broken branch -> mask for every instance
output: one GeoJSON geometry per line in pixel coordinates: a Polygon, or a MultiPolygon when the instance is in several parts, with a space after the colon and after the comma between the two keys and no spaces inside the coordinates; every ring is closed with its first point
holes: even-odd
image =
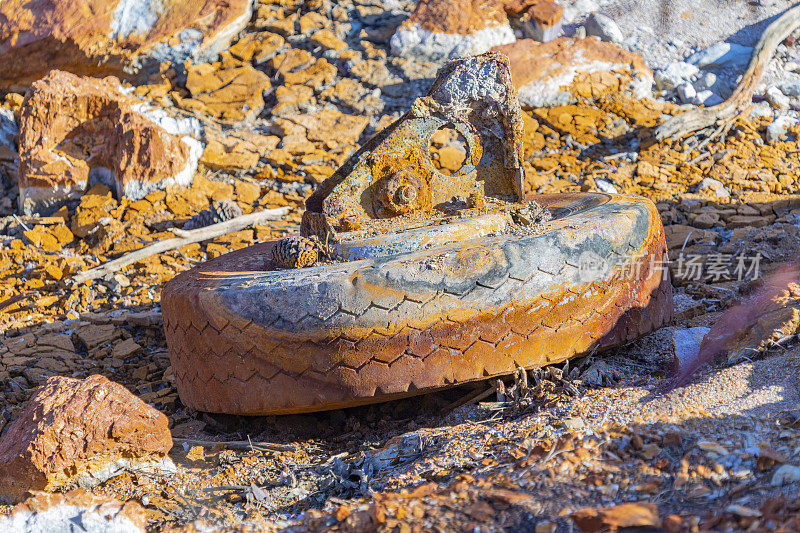
{"type": "Polygon", "coordinates": [[[297,446],[292,444],[280,444],[264,442],[236,441],[211,441],[181,438],[172,438],[175,445],[181,445],[185,444],[189,446],[215,447],[220,446],[233,450],[249,451],[253,450],[262,451],[287,452],[297,451],[297,446]]]}
{"type": "Polygon", "coordinates": [[[289,211],[290,207],[280,207],[282,208],[269,209],[241,216],[222,222],[193,230],[182,230],[176,231],[176,237],[157,242],[91,269],[80,273],[72,278],[71,283],[75,285],[118,271],[127,266],[150,256],[179,248],[186,245],[211,239],[223,235],[244,229],[252,225],[257,225],[263,222],[277,219],[283,216],[289,211]]]}
{"type": "Polygon", "coordinates": [[[767,27],[754,49],[749,64],[740,82],[727,100],[715,106],[695,109],[670,118],[655,129],[654,135],[659,142],[673,137],[682,137],[687,134],[731,119],[739,114],[750,104],[756,86],[760,80],[767,65],[779,44],[800,25],[800,3],[787,11],[767,27]]]}

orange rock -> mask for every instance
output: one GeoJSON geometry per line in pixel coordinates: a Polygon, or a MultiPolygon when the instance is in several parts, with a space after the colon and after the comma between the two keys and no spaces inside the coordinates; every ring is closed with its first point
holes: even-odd
{"type": "Polygon", "coordinates": [[[265,31],[257,33],[248,33],[236,43],[230,47],[229,51],[233,56],[238,58],[243,61],[251,61],[257,64],[271,59],[279,48],[285,44],[284,38],[277,34],[265,31]]]}
{"type": "Polygon", "coordinates": [[[645,65],[640,55],[629,52],[613,44],[593,39],[576,40],[563,37],[545,43],[541,43],[528,39],[492,48],[507,55],[511,61],[512,79],[518,90],[521,105],[531,107],[543,107],[569,103],[576,100],[576,96],[569,89],[581,74],[591,74],[591,82],[599,85],[593,92],[602,92],[619,88],[619,81],[614,73],[625,73],[631,78],[626,88],[639,99],[648,96],[652,83],[652,73],[645,65]],[[606,72],[611,75],[595,78],[594,74],[606,72]]]}
{"type": "Polygon", "coordinates": [[[544,27],[550,27],[554,26],[560,22],[563,14],[563,7],[560,5],[550,0],[540,0],[530,7],[527,12],[530,16],[531,20],[544,27]]]}
{"type": "Polygon", "coordinates": [[[120,473],[126,468],[151,469],[175,468],[166,455],[173,445],[166,416],[145,404],[122,386],[98,374],[82,380],[52,376],[37,390],[20,416],[13,421],[0,439],[0,493],[11,500],[20,500],[26,492],[33,490],[61,490],[73,487],[90,487],[120,473]]]}
{"type": "Polygon", "coordinates": [[[22,209],[27,213],[53,211],[70,198],[79,197],[92,181],[102,183],[114,188],[117,196],[142,197],[154,189],[175,183],[185,185],[191,183],[201,151],[200,143],[190,137],[168,132],[159,122],[179,133],[179,122],[165,117],[152,118],[142,104],[124,94],[117,78],[94,79],[78,77],[67,72],[55,71],[34,84],[21,110],[20,139],[19,184],[22,209]]]}
{"type": "Polygon", "coordinates": [[[251,205],[256,202],[261,195],[261,187],[255,183],[243,181],[237,181],[235,187],[238,202],[243,202],[251,205]]]}
{"type": "Polygon", "coordinates": [[[320,13],[313,11],[301,15],[298,21],[299,31],[302,34],[307,34],[314,30],[316,30],[330,27],[331,21],[326,17],[320,13]]]}
{"type": "Polygon", "coordinates": [[[274,20],[265,25],[264,28],[268,30],[279,34],[284,37],[288,37],[295,34],[295,27],[299,17],[299,13],[293,13],[286,17],[274,20]]]}
{"type": "Polygon", "coordinates": [[[623,528],[638,527],[659,527],[661,524],[659,519],[656,505],[648,503],[629,503],[605,508],[583,508],[572,513],[571,518],[582,532],[616,531],[623,528]]]}
{"type": "Polygon", "coordinates": [[[216,129],[206,128],[206,139],[207,143],[201,158],[202,163],[212,169],[222,169],[236,171],[244,171],[252,169],[258,162],[262,153],[274,149],[279,141],[279,137],[240,133],[226,136],[216,129]]]}
{"type": "Polygon", "coordinates": [[[416,24],[430,32],[459,34],[465,35],[488,26],[507,23],[508,19],[502,6],[499,2],[474,2],[470,0],[423,0],[418,1],[412,14],[403,24],[410,25],[416,24]]]}
{"type": "Polygon", "coordinates": [[[322,29],[313,34],[310,40],[312,44],[328,50],[341,51],[347,49],[347,44],[336,36],[331,30],[326,29],[322,29]]]}
{"type": "Polygon", "coordinates": [[[455,172],[461,169],[466,159],[466,152],[454,146],[446,146],[438,151],[438,162],[440,167],[450,172],[455,172]]]}
{"type": "Polygon", "coordinates": [[[156,83],[148,84],[137,86],[133,93],[138,96],[148,98],[153,100],[157,100],[167,95],[173,88],[169,80],[163,77],[156,83]]]}
{"type": "Polygon", "coordinates": [[[559,23],[564,12],[564,8],[550,0],[540,0],[528,9],[528,13],[533,21],[545,27],[549,27],[554,26],[559,23]]]}
{"type": "Polygon", "coordinates": [[[314,58],[309,52],[299,49],[292,49],[288,52],[277,56],[270,61],[270,65],[287,85],[305,85],[309,87],[315,87],[331,83],[336,75],[336,67],[330,64],[323,58],[314,58]]]}
{"type": "Polygon", "coordinates": [[[42,0],[33,3],[28,0],[3,0],[0,4],[0,64],[4,65],[0,89],[23,89],[52,69],[66,70],[81,75],[109,75],[126,76],[133,64],[150,61],[156,64],[161,57],[177,57],[179,61],[211,58],[229,45],[231,40],[250,20],[250,0],[204,0],[198,1],[166,0],[145,3],[138,7],[130,8],[132,2],[125,0],[42,0]]]}
{"type": "Polygon", "coordinates": [[[563,7],[551,0],[509,0],[504,5],[506,12],[519,18],[520,24],[525,35],[539,42],[548,42],[561,35],[561,21],[563,13],[563,7]]]}
{"type": "Polygon", "coordinates": [[[300,108],[314,102],[314,92],[312,88],[304,85],[280,85],[275,90],[276,103],[272,110],[273,116],[285,116],[297,113],[300,108]]]}
{"type": "Polygon", "coordinates": [[[411,16],[398,28],[390,41],[392,53],[398,56],[414,55],[429,59],[436,59],[476,54],[484,52],[494,46],[513,42],[515,37],[501,2],[496,2],[465,0],[419,0],[411,16]]]}
{"type": "Polygon", "coordinates": [[[355,144],[369,123],[369,117],[348,115],[332,109],[326,108],[316,113],[301,114],[287,117],[286,120],[299,127],[296,133],[304,135],[308,140],[316,142],[330,142],[336,144],[355,144]]]}
{"type": "Polygon", "coordinates": [[[236,122],[254,119],[264,107],[262,92],[270,88],[269,78],[262,72],[247,64],[230,68],[222,68],[221,63],[188,65],[186,87],[193,97],[189,100],[182,99],[176,103],[191,110],[197,107],[211,115],[225,121],[236,122]]]}

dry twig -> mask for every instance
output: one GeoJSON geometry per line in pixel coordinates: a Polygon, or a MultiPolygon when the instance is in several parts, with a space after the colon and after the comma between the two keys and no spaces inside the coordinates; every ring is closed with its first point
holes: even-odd
{"type": "Polygon", "coordinates": [[[127,266],[150,256],[179,248],[186,245],[207,240],[244,229],[252,225],[256,225],[269,220],[275,220],[285,215],[290,210],[289,206],[280,208],[270,209],[236,217],[226,221],[189,231],[179,230],[174,231],[176,237],[160,241],[124,255],[121,257],[80,273],[72,278],[71,283],[76,285],[118,271],[127,266]]]}
{"type": "Polygon", "coordinates": [[[238,441],[211,441],[182,438],[173,438],[173,443],[181,445],[210,447],[221,446],[233,450],[251,451],[252,450],[265,451],[286,452],[297,451],[297,446],[292,444],[281,444],[262,442],[238,441]]]}
{"type": "Polygon", "coordinates": [[[730,97],[722,103],[711,107],[695,109],[672,117],[655,129],[655,138],[660,141],[674,137],[682,137],[687,134],[731,119],[739,114],[751,103],[753,93],[769,61],[780,43],[800,25],[800,3],[787,11],[767,27],[761,38],[753,50],[753,54],[747,68],[741,80],[730,97]]]}

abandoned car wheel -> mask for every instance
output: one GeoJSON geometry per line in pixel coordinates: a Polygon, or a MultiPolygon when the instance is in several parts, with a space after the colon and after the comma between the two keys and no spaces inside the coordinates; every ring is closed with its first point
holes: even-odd
{"type": "Polygon", "coordinates": [[[344,407],[389,399],[470,381],[561,361],[576,354],[625,343],[671,320],[672,288],[660,265],[665,253],[664,233],[658,213],[651,201],[640,198],[599,194],[564,194],[536,198],[554,216],[538,234],[518,236],[512,234],[490,235],[419,251],[292,270],[275,270],[270,262],[276,240],[224,255],[176,277],[165,286],[162,298],[164,323],[178,389],[184,404],[202,411],[248,414],[287,413],[344,407]]]}

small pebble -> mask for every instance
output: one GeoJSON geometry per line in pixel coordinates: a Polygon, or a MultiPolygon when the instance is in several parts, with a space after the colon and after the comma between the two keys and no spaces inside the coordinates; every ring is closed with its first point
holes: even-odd
{"type": "Polygon", "coordinates": [[[786,464],[778,468],[773,475],[771,482],[772,486],[780,486],[800,481],[800,467],[786,464]]]}

